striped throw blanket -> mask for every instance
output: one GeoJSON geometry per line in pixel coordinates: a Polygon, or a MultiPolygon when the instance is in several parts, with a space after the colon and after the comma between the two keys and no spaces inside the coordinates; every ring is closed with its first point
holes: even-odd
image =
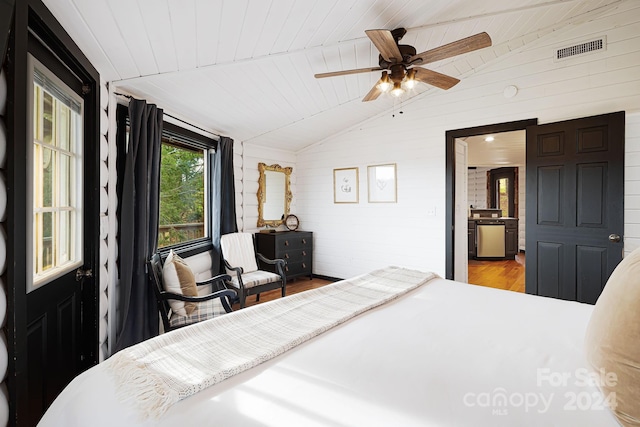
{"type": "Polygon", "coordinates": [[[429,273],[395,267],[389,267],[323,287],[241,310],[162,335],[119,352],[105,362],[107,370],[114,378],[119,399],[135,407],[143,419],[159,417],[173,404],[208,387],[264,362],[364,312],[398,297],[436,277],[435,273],[429,273]]]}

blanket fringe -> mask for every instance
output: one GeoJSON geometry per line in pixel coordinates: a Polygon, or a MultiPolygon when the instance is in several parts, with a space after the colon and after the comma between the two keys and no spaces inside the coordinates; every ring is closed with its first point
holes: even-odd
{"type": "Polygon", "coordinates": [[[127,387],[118,387],[117,398],[122,402],[129,402],[138,409],[141,420],[149,418],[157,419],[163,415],[170,406],[178,402],[181,399],[179,393],[166,386],[160,376],[147,369],[147,364],[142,362],[137,362],[123,352],[119,352],[110,359],[111,367],[111,372],[117,384],[127,384],[127,387]]]}

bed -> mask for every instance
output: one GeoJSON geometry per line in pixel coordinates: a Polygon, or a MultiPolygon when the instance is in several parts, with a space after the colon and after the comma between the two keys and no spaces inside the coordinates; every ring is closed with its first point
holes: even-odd
{"type": "MultiPolygon", "coordinates": [[[[343,322],[270,359],[221,381],[169,406],[160,417],[144,417],[118,389],[111,364],[115,356],[77,377],[57,398],[41,420],[39,426],[211,426],[517,426],[618,426],[618,422],[607,406],[606,394],[585,358],[584,336],[594,306],[480,287],[429,276],[425,283],[343,322]]],[[[258,316],[276,302],[290,297],[247,308],[206,322],[216,327],[234,320],[234,316],[258,316]]]]}

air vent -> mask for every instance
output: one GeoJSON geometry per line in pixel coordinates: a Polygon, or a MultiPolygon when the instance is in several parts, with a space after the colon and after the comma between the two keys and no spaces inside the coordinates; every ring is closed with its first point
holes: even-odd
{"type": "Polygon", "coordinates": [[[606,37],[603,36],[596,39],[575,45],[558,49],[556,51],[554,60],[558,61],[563,60],[571,57],[601,50],[605,50],[606,46],[606,37]]]}

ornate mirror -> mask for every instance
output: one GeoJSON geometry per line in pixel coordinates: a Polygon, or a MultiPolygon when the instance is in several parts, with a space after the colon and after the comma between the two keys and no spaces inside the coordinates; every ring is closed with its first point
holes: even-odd
{"type": "Polygon", "coordinates": [[[284,218],[288,215],[292,198],[292,194],[290,188],[290,175],[292,171],[292,167],[282,167],[276,164],[268,166],[264,163],[258,163],[259,177],[259,186],[257,194],[258,204],[258,217],[257,226],[270,226],[275,227],[282,224],[284,218]]]}

